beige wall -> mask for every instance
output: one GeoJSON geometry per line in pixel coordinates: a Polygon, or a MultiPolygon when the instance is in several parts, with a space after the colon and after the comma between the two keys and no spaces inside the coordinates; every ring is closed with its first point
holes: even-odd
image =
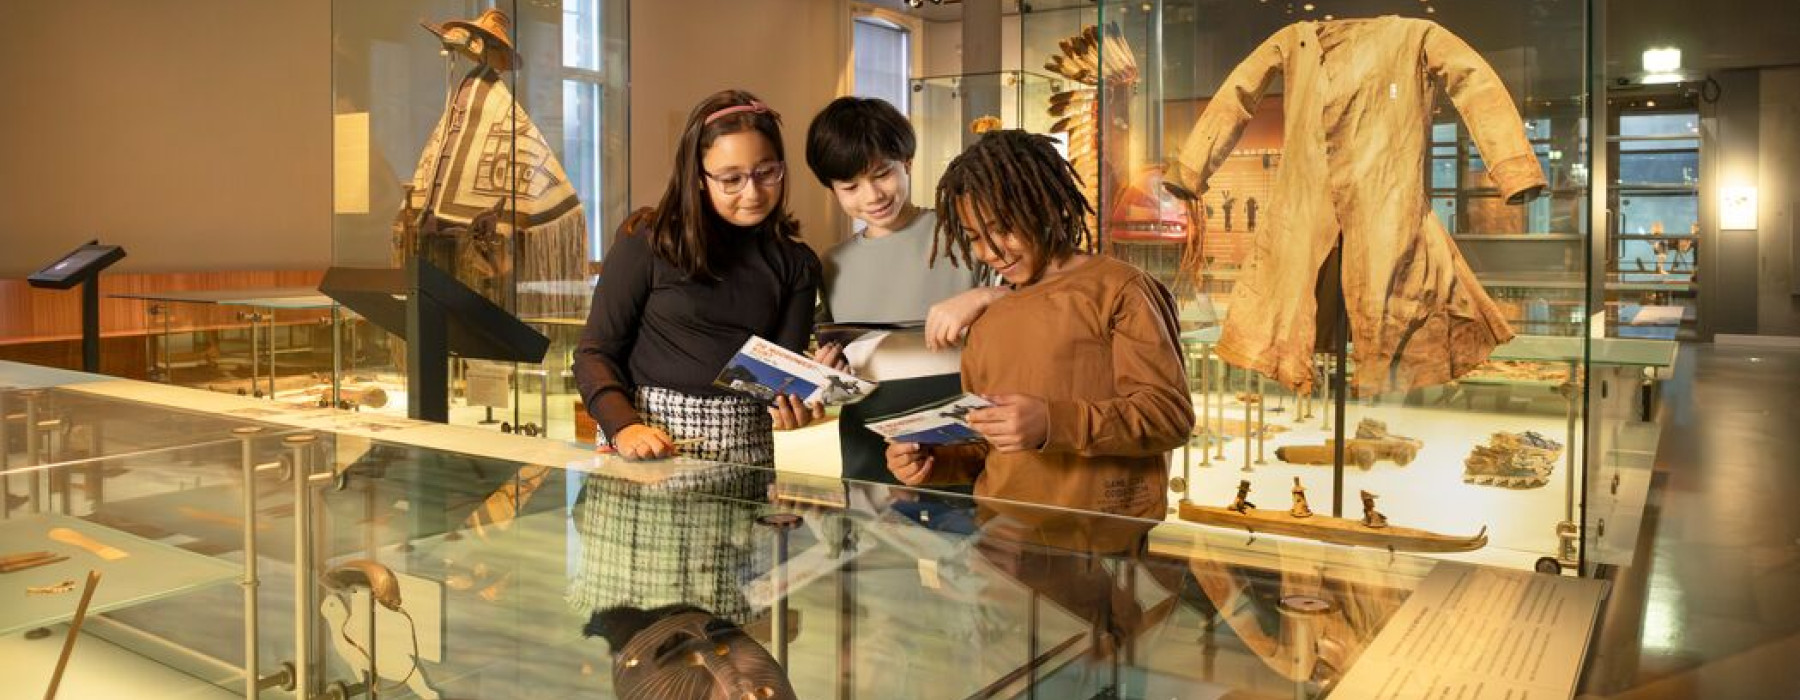
{"type": "Polygon", "coordinates": [[[59,0],[7,3],[8,38],[0,44],[0,63],[10,67],[7,104],[0,115],[0,277],[21,277],[53,257],[94,236],[127,246],[130,257],[115,269],[138,272],[323,268],[330,258],[329,135],[330,4],[313,0],[162,0],[59,0]]]}
{"type": "Polygon", "coordinates": [[[787,155],[790,162],[789,202],[808,242],[821,250],[837,240],[846,224],[829,194],[804,167],[804,135],[811,117],[841,92],[849,51],[851,14],[844,0],[634,0],[631,5],[631,201],[634,206],[653,205],[665,189],[673,161],[674,146],[689,110],[707,94],[732,86],[756,94],[782,114],[787,155]]]}

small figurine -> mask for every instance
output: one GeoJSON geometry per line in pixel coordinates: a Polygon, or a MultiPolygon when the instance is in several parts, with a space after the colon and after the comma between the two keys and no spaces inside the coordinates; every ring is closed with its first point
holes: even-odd
{"type": "Polygon", "coordinates": [[[1222,193],[1224,198],[1223,205],[1223,214],[1224,232],[1233,232],[1233,212],[1237,203],[1237,199],[1231,195],[1231,191],[1226,190],[1222,193]]]}
{"type": "Polygon", "coordinates": [[[1305,490],[1301,483],[1299,478],[1295,477],[1292,491],[1293,503],[1290,513],[1291,516],[1297,518],[1304,518],[1309,517],[1313,514],[1308,505],[1305,494],[1305,490]]]}
{"type": "Polygon", "coordinates": [[[1254,197],[1249,197],[1246,202],[1247,231],[1252,232],[1256,230],[1258,212],[1260,207],[1258,200],[1254,197]]]}
{"type": "Polygon", "coordinates": [[[1387,526],[1387,517],[1375,509],[1375,501],[1378,495],[1365,490],[1360,492],[1364,513],[1362,521],[1363,525],[1370,528],[1383,528],[1387,526]]]}
{"type": "Polygon", "coordinates": [[[1255,505],[1247,500],[1250,489],[1250,482],[1247,480],[1240,480],[1236,497],[1234,501],[1227,509],[1244,515],[1249,510],[1255,508],[1255,505]]]}

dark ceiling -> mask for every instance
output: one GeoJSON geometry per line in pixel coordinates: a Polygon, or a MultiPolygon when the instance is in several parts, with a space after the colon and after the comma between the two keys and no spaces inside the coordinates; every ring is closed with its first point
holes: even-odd
{"type": "Polygon", "coordinates": [[[1642,51],[1653,46],[1672,46],[1683,50],[1684,70],[1692,72],[1800,64],[1800,0],[1611,0],[1607,6],[1608,71],[1611,75],[1640,73],[1642,51]]]}

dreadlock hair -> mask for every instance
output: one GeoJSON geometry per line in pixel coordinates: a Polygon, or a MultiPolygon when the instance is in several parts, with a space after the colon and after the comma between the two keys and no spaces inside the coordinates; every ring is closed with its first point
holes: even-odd
{"type": "MultiPolygon", "coordinates": [[[[757,132],[768,140],[777,158],[786,164],[779,115],[747,91],[727,89],[708,96],[692,109],[679,141],[670,178],[658,206],[652,211],[634,213],[628,220],[625,230],[634,230],[640,219],[647,219],[652,252],[693,279],[714,279],[710,241],[727,223],[713,207],[705,188],[702,158],[718,138],[734,133],[757,132]],[[711,115],[731,107],[752,107],[756,110],[735,112],[716,118],[711,115]]],[[[770,215],[754,228],[775,237],[795,239],[799,234],[799,225],[787,208],[787,179],[783,179],[770,215]]]]}
{"type": "Polygon", "coordinates": [[[935,199],[938,222],[930,259],[935,260],[940,255],[974,267],[970,226],[993,222],[998,228],[982,227],[980,235],[990,249],[995,249],[994,234],[1008,231],[1024,238],[1037,255],[1028,279],[1036,281],[1048,264],[1081,252],[1093,253],[1088,218],[1094,211],[1080,190],[1080,174],[1055,150],[1053,138],[1020,130],[990,130],[950,163],[940,179],[935,199]],[[971,212],[987,221],[964,221],[960,204],[967,205],[971,212]]]}

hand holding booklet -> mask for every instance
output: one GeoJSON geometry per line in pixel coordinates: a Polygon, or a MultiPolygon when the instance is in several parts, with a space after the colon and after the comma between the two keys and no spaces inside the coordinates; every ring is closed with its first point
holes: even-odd
{"type": "Polygon", "coordinates": [[[901,414],[870,421],[866,424],[867,428],[894,442],[930,445],[947,445],[980,442],[986,439],[967,422],[967,412],[976,409],[993,407],[992,403],[977,395],[965,393],[942,401],[932,403],[901,414]]]}
{"type": "Polygon", "coordinates": [[[860,401],[874,391],[877,384],[825,366],[760,337],[752,336],[728,362],[714,382],[716,386],[772,403],[779,394],[797,397],[808,403],[821,403],[825,405],[843,405],[860,401]]]}

